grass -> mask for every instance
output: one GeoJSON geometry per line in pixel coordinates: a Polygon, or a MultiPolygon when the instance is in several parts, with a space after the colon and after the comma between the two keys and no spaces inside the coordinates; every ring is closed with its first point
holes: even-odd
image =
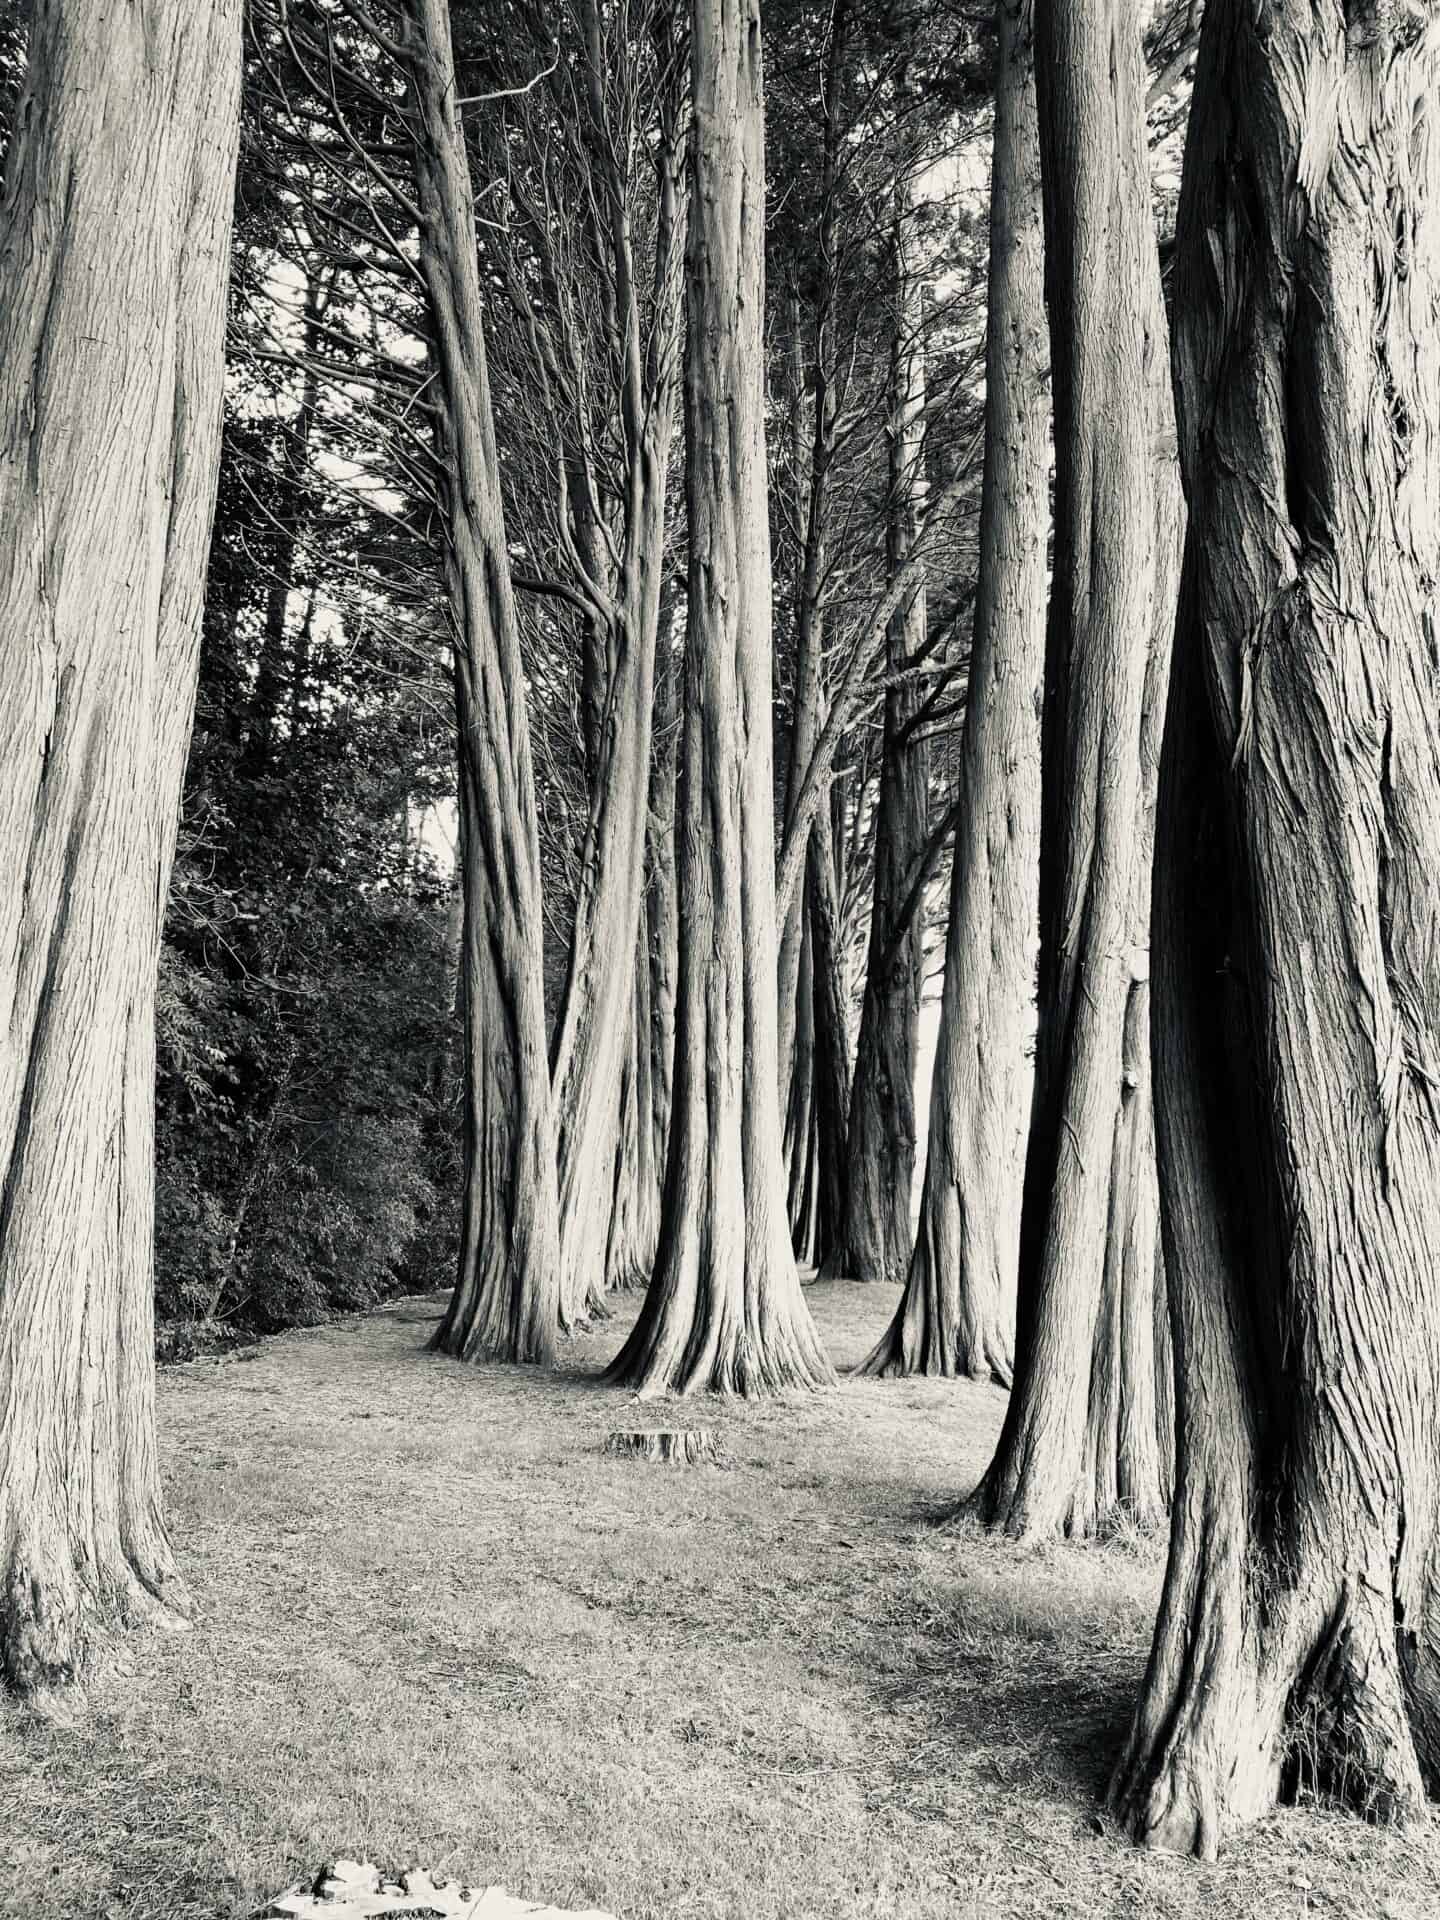
{"type": "MultiPolygon", "coordinates": [[[[513,1893],[639,1920],[1069,1917],[1427,1919],[1440,1914],[1440,1837],[1382,1830],[1321,1810],[1287,1811],[1235,1838],[1216,1867],[1139,1854],[1096,1811],[1144,1661],[1163,1556],[1155,1541],[1028,1550],[933,1521],[979,1477],[999,1425],[1004,1396],[987,1386],[862,1381],[788,1405],[640,1407],[595,1379],[633,1311],[567,1348],[562,1373],[464,1367],[424,1353],[439,1297],[164,1372],[159,1407],[169,1501],[180,1555],[203,1615],[194,1633],[137,1640],[130,1674],[103,1682],[70,1727],[0,1708],[0,1913],[36,1920],[230,1920],[339,1852],[507,1884],[513,1893]],[[732,1466],[683,1470],[604,1454],[607,1432],[653,1421],[716,1427],[732,1466]]],[[[837,1284],[812,1288],[811,1302],[837,1365],[854,1364],[878,1334],[895,1292],[837,1284]]]]}

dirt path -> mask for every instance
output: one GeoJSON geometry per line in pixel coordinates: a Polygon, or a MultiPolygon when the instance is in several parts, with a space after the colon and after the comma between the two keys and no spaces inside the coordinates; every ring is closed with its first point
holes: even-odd
{"type": "MultiPolygon", "coordinates": [[[[177,1546],[204,1615],[194,1634],[135,1643],[132,1674],[97,1688],[91,1712],[70,1729],[0,1710],[0,1914],[202,1920],[239,1916],[335,1851],[442,1869],[563,1905],[608,1907],[623,1920],[870,1920],[870,1916],[1333,1916],[1423,1920],[1440,1912],[1437,1837],[1372,1833],[1347,1816],[1290,1813],[1243,1838],[1214,1869],[1141,1857],[1095,1819],[1095,1798],[1144,1658],[1161,1557],[1154,1543],[1024,1551],[930,1524],[980,1473],[1004,1407],[996,1389],[861,1381],[789,1406],[640,1406],[595,1381],[626,1320],[567,1346],[565,1373],[465,1368],[423,1352],[439,1299],[408,1301],[367,1320],[268,1341],[249,1358],[191,1363],[161,1376],[162,1438],[177,1546]],[[734,1466],[680,1470],[604,1455],[607,1432],[654,1422],[718,1427],[734,1466]]],[[[837,1364],[858,1360],[894,1303],[894,1291],[835,1284],[809,1294],[837,1364]]]]}

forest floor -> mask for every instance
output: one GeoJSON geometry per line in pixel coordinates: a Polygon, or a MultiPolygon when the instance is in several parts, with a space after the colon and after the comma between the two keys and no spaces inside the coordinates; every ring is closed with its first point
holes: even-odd
{"type": "MultiPolygon", "coordinates": [[[[72,1726],[0,1707],[0,1913],[32,1920],[232,1920],[338,1853],[439,1870],[568,1907],[600,1906],[625,1920],[1084,1917],[1429,1920],[1440,1913],[1440,1831],[1377,1831],[1339,1813],[1290,1809],[1233,1838],[1216,1866],[1138,1853],[1096,1809],[1146,1654],[1163,1555],[1157,1541],[1024,1549],[935,1522],[978,1478],[1000,1424],[1002,1393],[966,1383],[846,1381],[836,1392],[779,1405],[638,1405],[596,1381],[635,1309],[566,1347],[560,1373],[465,1367],[424,1353],[438,1296],[161,1373],[160,1429],[175,1541],[202,1615],[194,1633],[137,1640],[130,1674],[103,1682],[72,1726]],[[608,1431],[668,1422],[719,1428],[732,1465],[681,1469],[603,1453],[608,1431]]],[[[881,1330],[896,1293],[838,1283],[808,1297],[838,1366],[854,1364],[881,1330]]]]}

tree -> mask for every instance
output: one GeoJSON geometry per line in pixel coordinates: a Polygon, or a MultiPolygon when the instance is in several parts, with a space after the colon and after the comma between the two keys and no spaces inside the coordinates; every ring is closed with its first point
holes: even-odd
{"type": "Polygon", "coordinates": [[[1178,224],[1175,297],[1180,449],[1191,516],[1159,801],[1153,1028],[1162,1215],[1175,1332],[1180,1441],[1171,1549],[1152,1655],[1112,1798],[1146,1844],[1213,1855],[1226,1826],[1262,1814],[1297,1777],[1380,1819],[1418,1814],[1440,1775],[1440,1592],[1436,1572],[1440,1319],[1432,1229],[1440,1153],[1435,1110],[1440,772],[1432,598],[1440,557],[1440,366],[1432,343],[1440,302],[1440,41],[1415,18],[1314,9],[1215,1],[1204,17],[1178,224]]]}
{"type": "Polygon", "coordinates": [[[927,1158],[918,1227],[904,1295],[887,1332],[863,1364],[863,1372],[991,1375],[1008,1386],[1025,1113],[1030,1088],[1026,1046],[1033,974],[1040,811],[1040,720],[1048,502],[1047,342],[1040,319],[1043,284],[1042,219],[1032,16],[1029,0],[1003,0],[998,11],[999,43],[991,192],[985,447],[979,579],[964,730],[944,982],[931,1095],[927,1158]]]}
{"type": "Polygon", "coordinates": [[[466,1358],[487,1353],[516,1362],[551,1358],[558,1315],[558,1211],[541,970],[542,932],[538,844],[524,688],[488,384],[471,181],[455,82],[447,0],[407,0],[405,35],[396,45],[410,76],[421,274],[424,281],[439,404],[436,420],[445,490],[446,573],[454,631],[464,918],[462,946],[466,1044],[465,1151],[459,1279],[433,1345],[466,1358]]]}
{"type": "Polygon", "coordinates": [[[153,0],[120,10],[96,0],[39,0],[32,13],[28,73],[0,202],[0,630],[8,637],[0,674],[0,1192],[0,1666],[11,1685],[32,1692],[73,1680],[115,1625],[189,1613],[163,1517],[154,1434],[152,1299],[154,1028],[156,964],[195,685],[204,566],[216,482],[240,71],[239,0],[153,0]]]}
{"type": "Polygon", "coordinates": [[[694,0],[691,27],[693,106],[685,400],[689,565],[687,640],[677,814],[680,945],[672,1116],[657,1265],[642,1313],[608,1377],[644,1391],[715,1389],[757,1394],[834,1378],[803,1303],[789,1240],[781,1149],[777,1050],[770,562],[764,429],[763,331],[765,168],[760,19],[755,0],[694,0]]]}
{"type": "MultiPolygon", "coordinates": [[[[826,1262],[834,1272],[859,1280],[901,1281],[909,1266],[916,1141],[914,1089],[924,977],[925,917],[909,899],[925,860],[929,831],[928,751],[913,729],[924,696],[908,675],[923,657],[927,636],[927,597],[923,582],[889,626],[888,668],[897,683],[887,692],[875,826],[869,951],[846,1142],[847,1161],[838,1234],[826,1262]]],[[[916,264],[914,176],[905,179],[897,192],[892,241],[894,324],[891,358],[890,484],[887,505],[888,560],[896,574],[914,549],[923,517],[926,379],[923,286],[916,264]]]]}
{"type": "Polygon", "coordinates": [[[1164,1512],[1168,1466],[1156,1387],[1154,1288],[1157,1231],[1147,1048],[1149,896],[1155,784],[1180,528],[1165,320],[1148,177],[1144,70],[1138,14],[1129,1],[1042,0],[1036,11],[1037,77],[1056,443],[1055,551],[1048,635],[1042,773],[1039,1025],[1035,1092],[1021,1216],[1015,1384],[999,1444],[978,1496],[983,1514],[1012,1533],[1093,1532],[1117,1503],[1142,1522],[1164,1512]],[[1129,1361],[1115,1392],[1115,1354],[1129,1361]]]}
{"type": "MultiPolygon", "coordinates": [[[[568,648],[580,722],[584,795],[575,824],[573,909],[550,1050],[561,1222],[560,1323],[570,1329],[599,1307],[611,1274],[646,1259],[655,1192],[641,1135],[651,1129],[648,1082],[635,1072],[647,1036],[634,1035],[634,1001],[644,893],[652,714],[666,547],[669,468],[680,364],[679,322],[685,235],[686,35],[677,32],[674,0],[627,0],[613,8],[579,0],[573,10],[512,5],[522,62],[520,84],[506,89],[516,55],[505,48],[506,71],[483,81],[502,95],[474,147],[503,192],[504,216],[483,229],[484,262],[499,276],[514,324],[501,348],[496,382],[515,532],[527,550],[518,577],[539,604],[530,628],[559,617],[558,647],[568,648]]],[[[477,57],[494,59],[494,9],[482,9],[473,36],[477,57]]]]}

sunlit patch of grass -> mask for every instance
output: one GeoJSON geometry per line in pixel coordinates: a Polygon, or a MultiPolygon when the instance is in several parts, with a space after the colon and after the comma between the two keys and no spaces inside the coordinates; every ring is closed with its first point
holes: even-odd
{"type": "MultiPolygon", "coordinates": [[[[0,1708],[0,1914],[86,1920],[235,1920],[336,1852],[431,1868],[568,1906],[601,1906],[628,1920],[1121,1917],[1422,1920],[1440,1912],[1440,1851],[1432,1834],[1377,1832],[1332,1814],[1298,1810],[1236,1838],[1216,1868],[1139,1855],[1096,1810],[1144,1661],[1164,1550],[1157,1540],[1019,1548],[964,1520],[936,1526],[979,1479],[997,1432],[1005,1396],[970,1383],[845,1381],[836,1392],[765,1406],[675,1403],[663,1418],[716,1428],[732,1467],[679,1470],[604,1454],[606,1433],[637,1423],[632,1402],[596,1381],[638,1304],[566,1349],[561,1372],[462,1367],[423,1352],[439,1299],[269,1342],[250,1359],[199,1360],[161,1376],[162,1443],[178,1550],[203,1614],[193,1635],[135,1642],[133,1674],[103,1683],[71,1729],[0,1708]]],[[[894,1289],[831,1283],[806,1292],[839,1364],[867,1351],[894,1305],[894,1289]]]]}

